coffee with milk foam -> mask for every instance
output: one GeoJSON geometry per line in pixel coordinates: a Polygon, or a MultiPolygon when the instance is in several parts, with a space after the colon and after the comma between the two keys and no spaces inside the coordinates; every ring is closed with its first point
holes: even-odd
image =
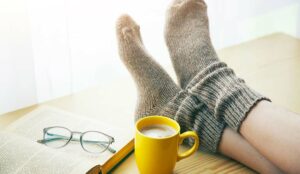
{"type": "Polygon", "coordinates": [[[176,134],[176,130],[172,127],[167,125],[156,124],[154,125],[148,126],[143,128],[140,132],[145,135],[149,137],[156,138],[162,138],[169,137],[176,134]]]}

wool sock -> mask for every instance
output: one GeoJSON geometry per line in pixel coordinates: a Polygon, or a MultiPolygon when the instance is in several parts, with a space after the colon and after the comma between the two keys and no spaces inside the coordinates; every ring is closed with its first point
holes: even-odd
{"type": "Polygon", "coordinates": [[[268,99],[251,89],[245,84],[244,80],[237,77],[232,69],[231,69],[224,63],[220,61],[211,43],[211,40],[209,34],[209,26],[207,14],[207,6],[203,0],[175,0],[167,12],[167,19],[165,31],[165,38],[173,64],[176,74],[177,74],[180,85],[198,98],[200,102],[205,103],[209,109],[213,111],[216,118],[225,121],[227,125],[237,131],[238,131],[247,114],[256,103],[262,100],[268,100],[268,99]]]}
{"type": "Polygon", "coordinates": [[[151,57],[147,52],[144,47],[140,34],[139,27],[129,16],[123,16],[118,19],[117,25],[117,35],[119,43],[119,50],[120,56],[123,62],[133,77],[135,81],[137,86],[139,99],[138,101],[138,105],[136,109],[136,115],[148,115],[153,113],[151,112],[157,112],[157,108],[158,108],[164,105],[169,101],[180,91],[179,87],[174,84],[172,80],[168,75],[151,57]]]}
{"type": "Polygon", "coordinates": [[[206,10],[206,5],[203,1],[199,0],[175,0],[171,5],[167,12],[167,16],[165,28],[165,37],[166,43],[168,47],[171,58],[180,86],[184,89],[191,79],[201,70],[205,68],[212,63],[218,60],[217,55],[211,43],[209,35],[209,28],[207,15],[206,10]]]}
{"type": "Polygon", "coordinates": [[[135,120],[150,115],[161,115],[169,117],[176,120],[181,125],[181,131],[191,130],[195,130],[199,136],[201,141],[200,146],[204,149],[214,152],[216,152],[225,126],[224,122],[220,122],[215,119],[212,112],[204,104],[199,102],[197,98],[186,91],[179,88],[168,75],[151,57],[144,48],[139,30],[139,27],[127,14],[119,18],[117,22],[117,34],[120,57],[132,76],[137,85],[138,93],[138,101],[135,116],[135,120]]]}

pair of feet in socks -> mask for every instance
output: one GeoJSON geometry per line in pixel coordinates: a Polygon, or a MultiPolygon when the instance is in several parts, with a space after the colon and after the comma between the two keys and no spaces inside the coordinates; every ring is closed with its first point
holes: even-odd
{"type": "Polygon", "coordinates": [[[223,132],[226,126],[238,131],[241,124],[252,107],[259,101],[267,98],[265,98],[248,87],[243,80],[235,76],[233,70],[227,67],[225,63],[220,62],[210,40],[206,5],[203,0],[175,0],[171,5],[167,12],[167,16],[165,32],[165,39],[180,86],[177,86],[167,73],[154,61],[146,50],[143,44],[138,25],[134,22],[130,16],[124,15],[119,18],[117,24],[117,35],[119,46],[119,53],[122,60],[133,77],[137,85],[139,94],[138,103],[136,110],[136,119],[150,115],[163,115],[177,120],[181,126],[183,130],[195,130],[202,141],[201,146],[209,151],[216,152],[223,132]]]}

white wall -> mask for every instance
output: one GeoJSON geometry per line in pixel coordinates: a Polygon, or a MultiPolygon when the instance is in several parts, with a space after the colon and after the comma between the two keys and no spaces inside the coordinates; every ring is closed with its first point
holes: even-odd
{"type": "Polygon", "coordinates": [[[211,32],[214,43],[216,47],[221,48],[249,40],[275,32],[284,32],[294,36],[300,37],[300,1],[294,0],[242,0],[244,1],[236,0],[213,0],[211,1],[207,1],[211,25],[211,32]]]}
{"type": "MultiPolygon", "coordinates": [[[[170,0],[161,1],[137,0],[112,0],[108,1],[90,0],[9,0],[0,0],[0,114],[35,103],[44,101],[84,89],[95,85],[104,86],[121,78],[131,79],[118,57],[115,33],[115,22],[118,16],[124,13],[130,14],[140,25],[144,42],[149,52],[166,68],[171,65],[163,37],[164,18],[165,12],[170,0]]],[[[279,31],[300,37],[300,2],[296,0],[267,0],[263,1],[257,0],[208,0],[208,6],[212,39],[215,46],[221,48],[256,38],[268,34],[279,31]]]]}
{"type": "Polygon", "coordinates": [[[31,35],[32,42],[33,60],[35,64],[35,72],[37,99],[39,102],[64,95],[68,93],[72,90],[72,67],[70,53],[70,47],[68,30],[67,26],[66,9],[65,1],[61,0],[29,0],[28,3],[32,37],[31,35]]]}
{"type": "Polygon", "coordinates": [[[0,113],[8,112],[8,111],[36,103],[36,91],[34,65],[32,50],[32,43],[31,32],[26,1],[22,0],[4,0],[0,2],[0,113]]]}

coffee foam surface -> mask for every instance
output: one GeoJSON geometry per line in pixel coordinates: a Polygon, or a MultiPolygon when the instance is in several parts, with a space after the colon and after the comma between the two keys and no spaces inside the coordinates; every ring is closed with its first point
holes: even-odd
{"type": "Polygon", "coordinates": [[[175,134],[176,134],[176,130],[172,127],[167,125],[155,124],[157,125],[153,125],[142,128],[140,132],[145,135],[149,137],[156,138],[162,138],[169,137],[175,134]]]}

